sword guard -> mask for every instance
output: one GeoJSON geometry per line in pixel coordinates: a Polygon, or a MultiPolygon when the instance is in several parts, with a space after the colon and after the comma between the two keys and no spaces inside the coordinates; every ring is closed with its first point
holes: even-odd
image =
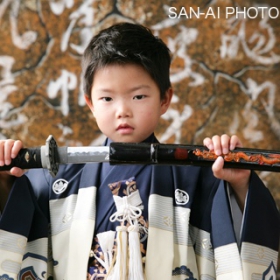
{"type": "Polygon", "coordinates": [[[52,135],[49,135],[46,141],[46,146],[45,144],[44,153],[45,151],[44,157],[42,156],[40,157],[45,159],[45,165],[52,177],[55,177],[58,172],[59,168],[59,164],[58,147],[56,141],[52,135]]]}

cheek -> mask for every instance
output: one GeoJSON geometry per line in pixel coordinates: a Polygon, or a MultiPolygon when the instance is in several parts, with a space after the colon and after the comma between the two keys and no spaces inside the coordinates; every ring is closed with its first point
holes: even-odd
{"type": "Polygon", "coordinates": [[[141,121],[141,123],[145,124],[146,127],[155,127],[157,124],[160,117],[160,115],[157,110],[155,110],[151,109],[153,110],[143,111],[141,114],[141,118],[139,118],[141,121]]]}
{"type": "Polygon", "coordinates": [[[108,122],[112,121],[112,113],[108,110],[107,110],[100,108],[96,108],[93,113],[94,116],[97,122],[101,124],[102,123],[110,123],[108,122]]]}
{"type": "Polygon", "coordinates": [[[160,112],[159,107],[155,106],[151,106],[149,107],[144,110],[143,109],[143,114],[144,114],[146,118],[150,118],[153,119],[158,117],[159,115],[160,117],[160,112]]]}

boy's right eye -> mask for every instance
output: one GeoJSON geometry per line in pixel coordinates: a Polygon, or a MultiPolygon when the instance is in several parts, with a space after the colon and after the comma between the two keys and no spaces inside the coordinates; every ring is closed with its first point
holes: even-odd
{"type": "Polygon", "coordinates": [[[110,97],[103,97],[100,99],[106,102],[108,102],[112,100],[112,98],[110,97]]]}

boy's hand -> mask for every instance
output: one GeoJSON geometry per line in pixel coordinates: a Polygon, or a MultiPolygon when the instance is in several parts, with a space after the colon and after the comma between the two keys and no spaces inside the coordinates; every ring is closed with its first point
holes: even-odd
{"type": "MultiPolygon", "coordinates": [[[[22,141],[9,139],[7,140],[0,140],[0,166],[9,165],[13,159],[17,156],[18,153],[23,147],[22,141]]],[[[5,179],[3,178],[8,178],[8,175],[19,177],[23,175],[25,171],[19,168],[15,167],[12,168],[12,169],[8,171],[4,171],[0,172],[0,178],[5,179]]]]}
{"type": "MultiPolygon", "coordinates": [[[[235,169],[223,168],[224,164],[224,160],[222,157],[218,157],[214,163],[212,167],[213,173],[216,178],[227,181],[233,189],[238,203],[241,209],[244,209],[245,200],[248,189],[249,183],[249,179],[251,172],[250,170],[239,169],[235,169]]],[[[203,143],[209,150],[213,150],[216,155],[228,154],[228,152],[236,147],[242,147],[242,143],[236,135],[230,136],[225,134],[221,136],[216,135],[211,138],[208,137],[204,139],[203,143]]]]}
{"type": "MultiPolygon", "coordinates": [[[[7,200],[11,189],[14,182],[16,178],[21,176],[24,174],[24,170],[21,169],[16,167],[14,167],[9,171],[4,171],[0,172],[0,211],[3,211],[7,200]]],[[[24,147],[23,146],[22,141],[9,139],[10,140],[0,140],[0,166],[6,165],[10,164],[12,159],[16,157],[20,149],[24,147]]]]}

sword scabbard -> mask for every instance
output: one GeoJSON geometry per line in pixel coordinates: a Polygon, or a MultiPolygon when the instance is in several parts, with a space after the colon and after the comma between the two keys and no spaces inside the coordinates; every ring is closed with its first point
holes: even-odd
{"type": "MultiPolygon", "coordinates": [[[[154,164],[177,165],[211,166],[218,156],[213,151],[209,151],[205,146],[193,145],[164,144],[156,143],[151,144],[149,143],[141,143],[137,144],[131,143],[120,143],[112,142],[110,149],[110,163],[113,164],[154,164]]],[[[224,168],[246,169],[266,171],[280,172],[280,152],[278,151],[243,148],[237,148],[227,154],[220,155],[224,158],[224,168]]]]}

